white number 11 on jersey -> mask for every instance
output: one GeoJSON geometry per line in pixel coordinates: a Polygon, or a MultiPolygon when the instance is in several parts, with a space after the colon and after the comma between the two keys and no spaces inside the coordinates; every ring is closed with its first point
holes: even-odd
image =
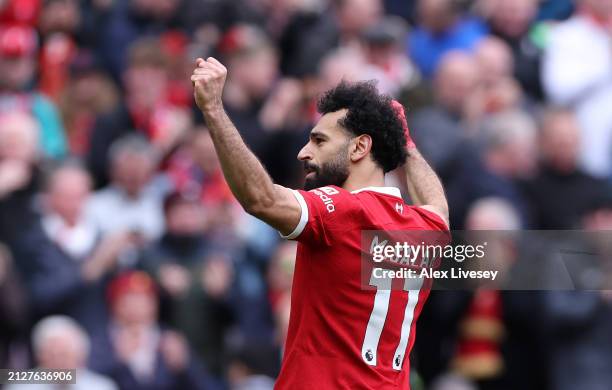
{"type": "MultiPolygon", "coordinates": [[[[387,315],[391,294],[391,287],[392,279],[388,278],[375,278],[373,272],[369,284],[377,288],[374,301],[374,306],[367,325],[364,340],[362,347],[362,358],[368,365],[377,366],[377,350],[380,338],[387,315]]],[[[423,283],[423,278],[406,278],[404,283],[403,290],[408,292],[408,301],[405,309],[402,323],[400,340],[395,352],[392,365],[395,370],[401,370],[402,365],[408,344],[415,309],[418,302],[420,290],[423,283]]]]}

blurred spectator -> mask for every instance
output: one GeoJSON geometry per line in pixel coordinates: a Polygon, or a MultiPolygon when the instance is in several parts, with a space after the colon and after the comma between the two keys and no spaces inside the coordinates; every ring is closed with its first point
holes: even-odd
{"type": "Polygon", "coordinates": [[[479,83],[479,73],[478,64],[470,54],[454,51],[444,55],[436,72],[432,87],[435,101],[433,105],[421,109],[410,115],[409,122],[413,137],[421,152],[433,166],[444,181],[452,174],[452,166],[460,145],[468,133],[465,120],[468,109],[468,100],[476,94],[479,83]]]}
{"type": "Polygon", "coordinates": [[[74,0],[52,0],[43,2],[41,11],[39,15],[38,24],[38,29],[43,36],[47,36],[53,33],[58,33],[76,34],[81,23],[81,15],[78,1],[74,0]]]}
{"type": "MultiPolygon", "coordinates": [[[[519,389],[548,389],[547,378],[546,330],[543,326],[542,293],[537,291],[511,291],[511,287],[496,291],[488,285],[473,292],[465,291],[433,291],[423,314],[428,321],[418,329],[417,346],[421,337],[423,356],[416,359],[424,362],[423,371],[429,378],[447,370],[467,379],[479,389],[488,390],[519,389]],[[444,367],[447,361],[452,362],[450,368],[444,367]],[[453,360],[445,360],[451,355],[453,360]]],[[[506,200],[495,197],[487,197],[476,201],[468,212],[465,228],[469,230],[464,237],[468,239],[474,238],[479,242],[486,237],[487,247],[483,261],[465,266],[500,270],[501,279],[515,279],[519,283],[504,284],[519,290],[523,279],[542,275],[534,275],[534,261],[541,261],[540,256],[547,256],[551,253],[537,253],[537,242],[533,241],[534,235],[525,234],[525,240],[519,241],[519,236],[509,232],[521,228],[520,217],[515,208],[506,200]],[[516,273],[516,267],[523,266],[523,270],[516,273]]],[[[532,282],[529,286],[543,286],[532,282]]]]}
{"type": "Polygon", "coordinates": [[[316,75],[319,64],[323,57],[331,50],[338,45],[339,39],[338,27],[332,13],[324,4],[318,6],[304,7],[293,14],[290,18],[282,32],[279,40],[280,62],[280,69],[285,76],[292,77],[311,77],[316,75]]]}
{"type": "MultiPolygon", "coordinates": [[[[509,356],[506,362],[506,339],[510,347],[515,340],[508,337],[507,325],[517,320],[522,321],[521,317],[510,317],[506,323],[506,315],[514,316],[512,295],[501,297],[499,292],[488,288],[472,291],[465,289],[446,291],[433,289],[417,325],[416,350],[415,363],[427,384],[435,388],[460,388],[474,386],[479,389],[499,389],[528,388],[530,382],[521,380],[527,373],[528,369],[514,368],[515,356],[509,356]],[[516,380],[521,386],[511,387],[512,380],[516,380]],[[503,305],[507,299],[510,304],[507,309],[503,305]]],[[[502,269],[500,278],[507,277],[507,267],[517,258],[517,248],[510,242],[506,242],[503,235],[496,235],[496,231],[503,231],[520,229],[521,223],[520,217],[514,207],[504,199],[485,196],[473,202],[467,211],[462,228],[468,231],[484,231],[487,238],[487,259],[484,263],[488,269],[502,269]]],[[[518,297],[515,304],[522,304],[527,315],[531,309],[518,297]]],[[[519,355],[520,359],[527,360],[526,356],[519,355]]],[[[468,234],[459,236],[469,238],[468,234]]]]}
{"type": "Polygon", "coordinates": [[[331,88],[342,80],[353,82],[360,80],[363,72],[366,66],[365,58],[361,51],[349,49],[350,48],[341,47],[328,53],[322,60],[320,64],[319,75],[319,81],[320,85],[317,90],[317,95],[331,88]]]}
{"type": "Polygon", "coordinates": [[[612,379],[612,359],[610,353],[612,346],[612,339],[608,330],[612,324],[612,302],[610,290],[610,246],[609,231],[612,227],[612,203],[609,197],[592,205],[582,220],[582,226],[588,233],[582,236],[588,241],[586,251],[594,255],[589,256],[588,262],[582,261],[577,264],[576,283],[577,291],[550,291],[546,292],[543,310],[547,317],[547,330],[549,349],[551,388],[562,390],[578,387],[588,390],[604,389],[612,379]],[[583,282],[593,281],[594,271],[603,283],[598,291],[593,291],[593,285],[584,289],[583,282]],[[609,274],[607,281],[601,277],[602,271],[609,274]],[[599,250],[593,251],[594,246],[599,250]]]}
{"type": "Polygon", "coordinates": [[[335,11],[340,34],[341,44],[346,45],[359,39],[361,33],[378,22],[383,14],[383,3],[379,0],[335,0],[335,11]]]}
{"type": "Polygon", "coordinates": [[[129,135],[115,141],[109,151],[111,185],[95,193],[87,206],[88,217],[99,227],[103,234],[130,232],[137,241],[146,242],[159,237],[163,229],[163,220],[161,203],[165,188],[154,180],[154,172],[157,162],[157,154],[151,145],[142,136],[134,135],[129,135]]]}
{"type": "Polygon", "coordinates": [[[161,40],[152,38],[137,40],[130,48],[128,63],[122,74],[125,97],[114,110],[97,118],[89,145],[88,164],[98,185],[104,185],[107,181],[109,149],[113,142],[125,135],[137,132],[145,136],[158,150],[161,157],[172,151],[191,125],[191,109],[174,103],[169,98],[169,92],[168,53],[164,50],[160,50],[161,40]]]}
{"type": "Polygon", "coordinates": [[[0,66],[3,71],[0,81],[0,87],[3,93],[10,93],[21,92],[28,89],[34,80],[36,68],[36,56],[38,53],[38,39],[35,29],[26,26],[25,25],[0,25],[0,66]]]}
{"type": "Polygon", "coordinates": [[[498,38],[492,37],[487,37],[480,41],[475,50],[475,57],[478,62],[481,72],[481,77],[486,88],[490,87],[500,80],[507,78],[511,78],[515,64],[510,48],[506,43],[498,38]]]}
{"type": "Polygon", "coordinates": [[[17,111],[9,113],[0,114],[0,239],[13,249],[15,243],[36,219],[36,214],[34,208],[34,199],[39,187],[39,157],[38,146],[39,126],[32,116],[24,112],[17,111]]]}
{"type": "Polygon", "coordinates": [[[168,61],[166,65],[166,69],[168,80],[168,85],[166,93],[166,99],[168,103],[179,107],[190,108],[193,103],[193,86],[189,78],[184,77],[193,70],[193,59],[191,55],[194,51],[190,44],[189,36],[180,30],[171,30],[162,34],[159,39],[161,47],[160,49],[166,53],[168,61]]]}
{"type": "Polygon", "coordinates": [[[147,252],[144,260],[146,265],[151,266],[155,276],[159,278],[160,284],[163,290],[176,298],[183,296],[188,290],[190,277],[188,268],[199,263],[211,244],[206,240],[206,234],[208,223],[206,211],[195,194],[172,193],[164,200],[164,209],[166,230],[163,236],[147,252]]]}
{"type": "Polygon", "coordinates": [[[527,179],[535,173],[537,159],[536,150],[536,126],[532,119],[526,114],[520,111],[509,111],[492,115],[483,124],[479,141],[479,153],[463,156],[454,169],[454,174],[447,184],[447,194],[453,222],[457,228],[462,225],[468,208],[475,200],[487,196],[497,196],[509,201],[518,212],[521,217],[521,225],[524,227],[529,225],[528,203],[519,186],[522,181],[527,179]]]}
{"type": "Polygon", "coordinates": [[[305,109],[304,105],[305,95],[302,90],[303,86],[301,80],[289,78],[284,78],[279,80],[277,84],[260,113],[260,119],[264,128],[272,131],[295,130],[310,124],[304,114],[305,109]]]}
{"type": "Polygon", "coordinates": [[[102,331],[108,318],[104,303],[104,292],[107,278],[115,271],[119,254],[131,245],[130,236],[125,235],[102,237],[97,227],[84,217],[84,207],[90,195],[91,180],[87,172],[76,164],[67,164],[59,167],[49,175],[43,198],[43,210],[40,222],[34,225],[22,236],[18,246],[18,252],[24,277],[28,285],[33,313],[37,317],[54,313],[60,313],[72,316],[92,334],[102,331]]]}
{"type": "MultiPolygon", "coordinates": [[[[185,333],[191,345],[200,356],[214,364],[213,369],[220,373],[219,361],[217,357],[221,355],[224,330],[229,316],[223,303],[207,297],[199,278],[207,256],[211,250],[212,244],[205,235],[208,223],[205,210],[197,197],[197,193],[188,194],[172,193],[165,199],[164,206],[166,231],[160,239],[144,251],[142,262],[143,268],[152,275],[161,287],[162,307],[166,313],[165,317],[169,324],[185,333]]],[[[224,270],[219,281],[222,296],[226,293],[233,276],[230,271],[224,270]]]]}
{"type": "MultiPolygon", "coordinates": [[[[261,110],[259,116],[262,126],[269,132],[265,141],[262,154],[262,162],[269,167],[269,173],[276,183],[290,187],[300,186],[303,182],[302,177],[303,167],[296,158],[298,152],[307,141],[308,132],[312,125],[314,114],[312,105],[313,101],[306,90],[308,84],[296,79],[285,78],[278,81],[261,110]]],[[[313,82],[310,86],[317,85],[313,82]]]]}
{"type": "Polygon", "coordinates": [[[28,323],[28,318],[29,310],[25,289],[19,276],[14,267],[14,260],[6,246],[0,244],[0,367],[12,367],[22,365],[26,362],[21,361],[17,361],[16,351],[20,350],[24,353],[24,345],[20,344],[20,340],[25,335],[24,331],[28,323]]]}
{"type": "Polygon", "coordinates": [[[503,40],[511,48],[515,63],[514,74],[526,92],[534,99],[541,100],[543,95],[540,77],[540,59],[546,43],[546,27],[538,24],[533,24],[538,11],[538,0],[515,0],[511,1],[499,0],[481,0],[481,4],[491,29],[491,33],[503,40]]]}
{"type": "Polygon", "coordinates": [[[579,11],[572,18],[553,27],[550,33],[549,43],[544,54],[542,74],[543,82],[547,95],[553,104],[574,107],[581,131],[580,162],[588,174],[609,178],[612,173],[612,111],[607,108],[612,96],[612,60],[610,26],[612,18],[612,0],[582,0],[579,4],[579,11]]]}
{"type": "Polygon", "coordinates": [[[230,242],[222,243],[216,240],[209,225],[214,222],[207,218],[207,212],[196,194],[173,193],[165,199],[166,233],[143,253],[143,266],[158,282],[161,288],[166,318],[171,325],[184,333],[193,348],[217,374],[222,372],[220,356],[224,354],[224,341],[230,328],[235,327],[247,337],[260,340],[266,338],[268,325],[262,281],[251,265],[239,259],[239,246],[230,242]]]}
{"type": "Polygon", "coordinates": [[[278,75],[278,60],[276,51],[271,42],[263,31],[253,26],[242,25],[235,27],[225,34],[220,44],[220,50],[226,59],[225,63],[228,69],[228,79],[225,87],[224,100],[226,109],[248,145],[260,154],[265,140],[263,127],[259,119],[259,113],[278,75]]]}
{"type": "MultiPolygon", "coordinates": [[[[469,304],[461,316],[455,354],[451,364],[454,371],[476,383],[479,389],[486,390],[539,389],[546,388],[544,371],[547,367],[542,361],[544,344],[541,323],[542,319],[539,315],[540,296],[539,292],[512,291],[508,288],[502,291],[495,290],[485,286],[475,290],[469,304]]],[[[525,258],[528,267],[533,266],[533,252],[529,251],[532,243],[516,242],[507,232],[520,229],[522,225],[521,216],[516,208],[508,200],[497,197],[487,197],[478,200],[471,206],[466,217],[465,229],[469,231],[484,231],[484,236],[478,237],[487,237],[487,247],[483,265],[487,269],[497,269],[500,273],[499,278],[510,285],[509,279],[515,278],[517,264],[525,258]]]]}
{"type": "Polygon", "coordinates": [[[117,276],[109,287],[108,294],[110,307],[112,314],[112,322],[105,337],[94,340],[91,364],[94,369],[114,379],[121,389],[129,390],[144,389],[209,389],[216,388],[191,353],[188,345],[182,335],[173,331],[161,329],[157,321],[157,295],[153,281],[145,273],[134,271],[117,276]]]}
{"type": "Polygon", "coordinates": [[[3,113],[0,117],[2,124],[1,128],[3,132],[1,139],[0,150],[0,155],[4,160],[17,161],[28,164],[36,163],[39,157],[38,136],[38,125],[34,119],[28,112],[18,110],[11,113],[3,113]]]}
{"type": "MultiPolygon", "coordinates": [[[[280,47],[282,55],[281,68],[286,75],[296,77],[312,76],[316,74],[320,62],[328,52],[339,45],[354,48],[358,45],[362,33],[379,22],[382,16],[383,9],[381,0],[332,0],[328,10],[312,2],[311,6],[304,6],[300,11],[296,12],[288,24],[280,40],[280,47]]],[[[304,5],[309,1],[303,1],[304,5]]]]}
{"type": "Polygon", "coordinates": [[[493,197],[486,197],[478,200],[472,204],[466,217],[466,229],[471,230],[494,231],[498,230],[507,231],[520,230],[521,226],[520,216],[510,203],[501,198],[493,197]]]}
{"type": "Polygon", "coordinates": [[[30,389],[57,390],[61,389],[82,390],[116,390],[117,386],[113,381],[106,377],[95,373],[86,368],[86,363],[90,347],[90,341],[88,336],[77,322],[67,316],[49,316],[37,323],[32,332],[32,342],[34,353],[37,363],[37,368],[48,369],[76,369],[76,383],[71,385],[37,384],[15,384],[7,386],[6,390],[23,390],[30,389]]]}
{"type": "Polygon", "coordinates": [[[106,67],[118,81],[124,69],[128,65],[129,49],[132,44],[140,38],[148,36],[157,36],[165,30],[178,24],[178,13],[181,0],[128,0],[124,1],[111,1],[110,5],[97,11],[96,17],[98,38],[96,42],[98,53],[106,67]]]}
{"type": "Polygon", "coordinates": [[[524,112],[518,111],[507,111],[489,117],[483,124],[482,139],[484,146],[484,158],[487,168],[493,173],[501,176],[519,179],[524,179],[529,177],[533,174],[536,167],[536,125],[532,118],[524,112]]]}
{"type": "Polygon", "coordinates": [[[433,76],[437,69],[439,61],[445,53],[454,50],[472,50],[477,42],[486,34],[486,28],[482,22],[475,18],[464,16],[458,2],[451,0],[418,0],[417,8],[419,25],[411,33],[408,40],[408,53],[425,77],[429,78],[433,76]]]}
{"type": "Polygon", "coordinates": [[[581,133],[576,119],[571,111],[560,109],[549,109],[544,113],[539,136],[539,145],[542,165],[539,174],[529,181],[526,186],[534,215],[534,226],[543,229],[573,229],[578,228],[580,219],[585,211],[597,200],[603,197],[611,190],[606,183],[583,172],[578,166],[578,160],[581,141],[581,133]]]}
{"type": "Polygon", "coordinates": [[[381,92],[394,96],[398,95],[401,89],[415,86],[422,79],[419,71],[405,55],[403,46],[407,33],[407,24],[399,18],[386,17],[373,26],[365,30],[363,34],[365,60],[367,64],[362,71],[361,79],[375,79],[379,81],[378,87],[381,92]]]}
{"type": "Polygon", "coordinates": [[[535,172],[537,160],[536,127],[534,121],[525,113],[518,111],[508,111],[491,116],[484,124],[482,137],[483,147],[482,156],[485,168],[491,176],[490,186],[489,190],[506,199],[516,208],[524,224],[528,222],[528,212],[525,200],[516,187],[518,181],[530,178],[535,172]]]}
{"type": "MultiPolygon", "coordinates": [[[[456,350],[451,363],[452,370],[477,383],[497,379],[506,368],[501,349],[501,344],[507,332],[502,314],[503,306],[500,291],[486,289],[476,289],[460,321],[456,350]]],[[[498,230],[517,229],[519,219],[513,207],[505,201],[497,198],[484,198],[475,202],[469,210],[466,219],[465,230],[498,230]]],[[[491,246],[487,245],[488,254],[495,250],[495,261],[501,263],[512,262],[512,250],[506,243],[494,236],[490,238],[491,246]]],[[[488,267],[499,269],[495,265],[487,264],[488,267]]],[[[488,388],[481,385],[480,389],[488,388]]],[[[503,270],[508,267],[500,266],[503,270]]]]}
{"type": "Polygon", "coordinates": [[[206,209],[206,218],[209,222],[207,228],[212,235],[216,229],[219,235],[231,240],[231,234],[236,230],[243,219],[245,214],[234,198],[224,178],[219,161],[214,149],[214,145],[208,129],[201,126],[195,128],[191,133],[186,143],[174,153],[168,162],[166,170],[174,188],[180,193],[189,194],[200,198],[202,204],[206,209]]]}
{"type": "Polygon", "coordinates": [[[70,151],[73,156],[85,157],[90,148],[91,137],[96,118],[108,114],[117,106],[119,97],[117,88],[90,52],[83,51],[76,55],[71,64],[69,77],[59,99],[59,105],[66,128],[70,151]]]}
{"type": "Polygon", "coordinates": [[[36,69],[36,60],[38,52],[38,39],[33,28],[21,25],[0,25],[0,112],[6,112],[21,110],[31,113],[39,123],[39,140],[42,152],[46,157],[57,158],[64,156],[67,150],[63,126],[55,107],[47,98],[32,88],[36,69]]]}
{"type": "Polygon", "coordinates": [[[70,64],[77,53],[77,45],[76,38],[81,22],[80,6],[78,0],[52,0],[44,2],[39,16],[38,27],[41,38],[39,83],[41,91],[57,103],[61,93],[68,82],[70,75],[70,64]]]}
{"type": "Polygon", "coordinates": [[[509,46],[503,41],[494,37],[487,37],[477,45],[474,55],[479,67],[480,80],[478,89],[468,99],[468,107],[466,111],[466,117],[472,128],[477,127],[479,123],[486,115],[509,110],[530,108],[521,88],[513,77],[514,61],[509,46]]]}
{"type": "Polygon", "coordinates": [[[91,189],[91,181],[87,172],[77,164],[63,166],[54,171],[48,180],[44,202],[46,207],[42,218],[43,229],[49,239],[57,245],[69,256],[80,260],[90,254],[98,239],[99,233],[96,226],[90,221],[86,220],[83,211],[85,205],[89,198],[91,189]]]}

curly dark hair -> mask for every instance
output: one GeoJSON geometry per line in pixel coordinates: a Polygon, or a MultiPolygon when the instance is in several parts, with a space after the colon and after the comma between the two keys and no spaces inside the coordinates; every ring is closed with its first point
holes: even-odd
{"type": "Polygon", "coordinates": [[[386,173],[405,163],[407,156],[406,141],[402,124],[391,104],[391,97],[379,93],[376,87],[376,81],[349,83],[345,81],[340,82],[337,86],[324,93],[318,102],[317,108],[321,114],[325,114],[343,109],[348,109],[347,115],[339,120],[338,124],[356,136],[367,134],[372,138],[372,155],[374,160],[386,173]]]}

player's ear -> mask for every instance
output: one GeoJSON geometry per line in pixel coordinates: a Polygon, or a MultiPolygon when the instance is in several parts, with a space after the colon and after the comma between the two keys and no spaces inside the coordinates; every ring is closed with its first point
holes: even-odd
{"type": "Polygon", "coordinates": [[[372,139],[368,134],[364,134],[354,138],[351,143],[351,148],[349,152],[349,156],[352,162],[356,162],[368,155],[371,150],[372,144],[372,139]]]}

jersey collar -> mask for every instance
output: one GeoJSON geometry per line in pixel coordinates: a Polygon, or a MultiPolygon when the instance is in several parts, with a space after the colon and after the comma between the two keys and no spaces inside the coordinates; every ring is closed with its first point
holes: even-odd
{"type": "Polygon", "coordinates": [[[352,191],[350,193],[355,194],[364,191],[371,191],[380,193],[396,197],[401,198],[401,193],[399,189],[400,188],[392,187],[378,187],[370,186],[372,187],[367,187],[360,189],[352,191]]]}

